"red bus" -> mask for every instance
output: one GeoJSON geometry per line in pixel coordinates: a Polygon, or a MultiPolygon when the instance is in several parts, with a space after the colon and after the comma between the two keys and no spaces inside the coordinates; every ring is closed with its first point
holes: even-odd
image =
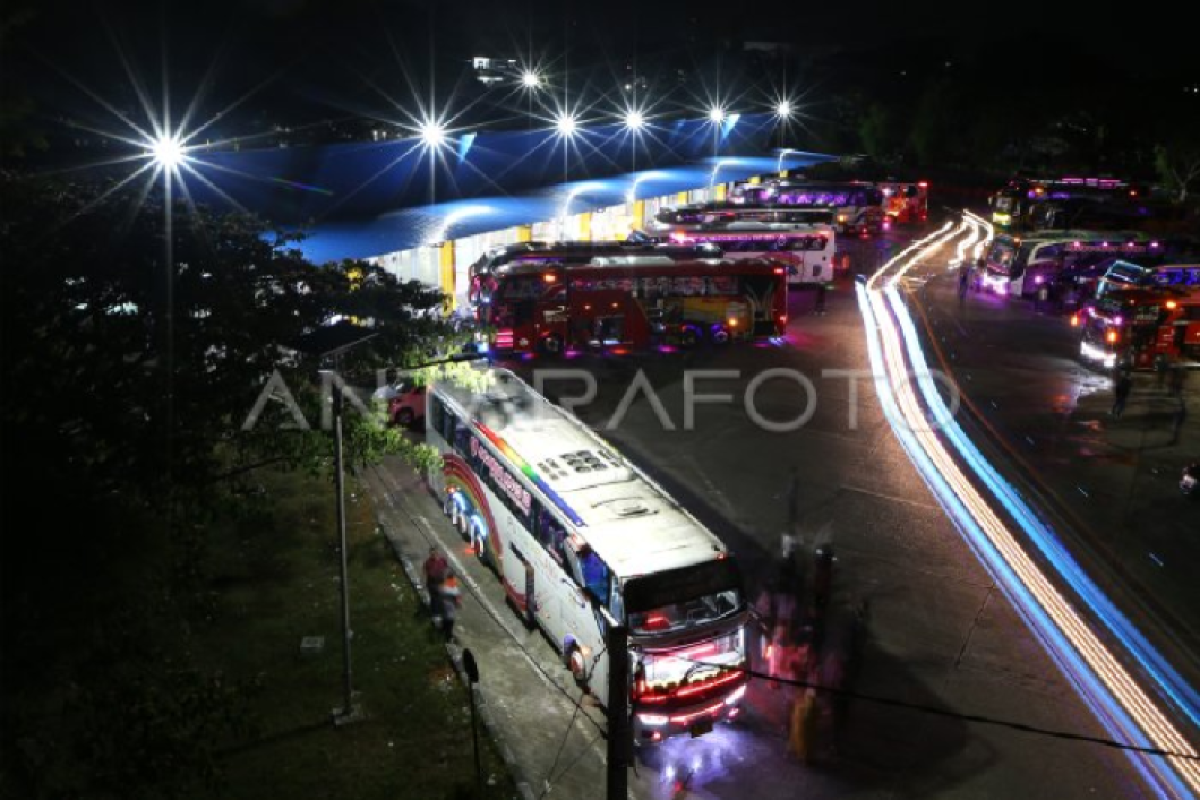
{"type": "Polygon", "coordinates": [[[1152,369],[1158,356],[1165,356],[1170,362],[1200,360],[1200,291],[1186,291],[1171,287],[1147,287],[1140,286],[1109,291],[1080,311],[1071,321],[1082,328],[1080,353],[1085,360],[1111,368],[1121,363],[1134,369],[1152,369]]]}
{"type": "Polygon", "coordinates": [[[597,258],[620,256],[664,256],[675,259],[720,258],[723,252],[713,244],[682,245],[651,239],[620,241],[598,241],[526,242],[493,248],[471,266],[468,302],[476,308],[479,320],[485,323],[489,321],[486,307],[498,284],[498,275],[513,265],[532,263],[585,264],[597,258]]]}
{"type": "Polygon", "coordinates": [[[660,346],[691,347],[705,340],[719,345],[734,340],[782,336],[787,322],[787,270],[783,265],[764,260],[705,259],[679,262],[660,257],[612,257],[581,265],[516,264],[497,276],[499,282],[492,301],[495,350],[516,353],[543,352],[553,354],[582,349],[623,350],[660,346]]]}
{"type": "Polygon", "coordinates": [[[922,224],[927,221],[928,211],[928,181],[905,182],[885,181],[876,184],[883,193],[884,211],[886,215],[885,222],[896,224],[922,224]]]}

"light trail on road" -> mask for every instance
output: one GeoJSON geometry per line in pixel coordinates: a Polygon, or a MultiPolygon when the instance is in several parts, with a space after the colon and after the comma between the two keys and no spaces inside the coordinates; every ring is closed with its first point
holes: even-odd
{"type": "Polygon", "coordinates": [[[910,317],[896,289],[898,279],[968,228],[973,239],[981,228],[987,235],[975,245],[978,251],[991,235],[990,225],[971,215],[954,231],[952,221],[887,262],[858,289],[859,305],[867,327],[868,349],[881,402],[894,432],[949,515],[1103,724],[1112,732],[1132,743],[1183,755],[1156,758],[1130,754],[1135,767],[1161,796],[1192,797],[1200,787],[1200,764],[1191,745],[1066,598],[1040,570],[947,449],[944,436],[1024,528],[1035,521],[1011,493],[962,434],[935,389],[910,317]],[[919,401],[913,385],[919,387],[926,406],[919,401]]]}

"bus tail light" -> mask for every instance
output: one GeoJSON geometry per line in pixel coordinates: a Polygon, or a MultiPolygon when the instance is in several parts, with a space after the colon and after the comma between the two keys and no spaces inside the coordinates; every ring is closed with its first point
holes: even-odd
{"type": "Polygon", "coordinates": [[[780,324],[786,324],[788,319],[787,314],[783,314],[778,316],[778,320],[780,324]]]}
{"type": "Polygon", "coordinates": [[[786,270],[781,267],[775,267],[772,272],[777,275],[781,275],[785,274],[786,270]]]}
{"type": "Polygon", "coordinates": [[[1118,338],[1118,334],[1116,330],[1109,330],[1106,334],[1106,341],[1110,344],[1116,343],[1118,338]]]}
{"type": "Polygon", "coordinates": [[[1078,313],[1074,313],[1070,319],[1070,323],[1072,327],[1078,327],[1080,324],[1080,317],[1078,313]]]}
{"type": "Polygon", "coordinates": [[[729,327],[734,328],[738,326],[738,320],[735,318],[729,318],[727,321],[729,327]]]}
{"type": "Polygon", "coordinates": [[[544,273],[543,278],[544,282],[549,283],[553,283],[557,281],[557,275],[553,273],[544,273]]]}
{"type": "Polygon", "coordinates": [[[1166,309],[1172,310],[1177,308],[1177,302],[1174,300],[1167,300],[1165,304],[1166,309]]]}

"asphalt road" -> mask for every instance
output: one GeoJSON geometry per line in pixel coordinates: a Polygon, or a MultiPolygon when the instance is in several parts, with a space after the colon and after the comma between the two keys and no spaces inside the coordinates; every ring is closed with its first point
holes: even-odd
{"type": "MultiPolygon", "coordinates": [[[[770,572],[782,533],[788,526],[787,498],[793,469],[799,477],[799,528],[807,551],[830,542],[837,555],[836,594],[842,607],[863,599],[871,607],[864,661],[854,689],[863,694],[1045,728],[1101,737],[1106,735],[994,584],[937,505],[887,427],[870,381],[828,376],[828,370],[867,370],[861,321],[848,278],[828,298],[828,315],[811,316],[812,294],[794,293],[786,343],[647,356],[523,362],[515,366],[532,379],[537,369],[581,369],[597,377],[597,397],[575,411],[654,477],[728,543],[742,563],[753,592],[770,572]],[[788,370],[755,385],[754,410],[770,421],[796,419],[808,402],[795,373],[811,380],[816,404],[806,424],[787,432],[765,430],[744,405],[747,389],[765,370],[788,370]],[[688,370],[730,370],[737,375],[692,376],[694,390],[730,399],[694,404],[690,427],[685,400],[688,370]],[[629,402],[623,402],[640,370],[658,402],[643,389],[629,402]]],[[[779,697],[756,685],[743,724],[700,739],[672,742],[657,759],[645,762],[632,782],[639,796],[668,796],[675,776],[692,769],[691,797],[1142,797],[1127,757],[1112,749],[861,700],[852,701],[839,747],[816,766],[801,765],[787,751],[779,697]]],[[[902,245],[903,232],[885,241],[846,242],[854,271],[871,270],[902,245]]],[[[581,392],[582,378],[543,381],[548,394],[568,398],[581,392]]]]}

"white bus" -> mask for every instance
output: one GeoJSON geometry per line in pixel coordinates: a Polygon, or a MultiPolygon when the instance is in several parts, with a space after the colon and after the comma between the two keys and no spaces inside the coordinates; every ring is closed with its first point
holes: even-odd
{"type": "Polygon", "coordinates": [[[833,280],[836,232],[832,225],[811,225],[777,224],[754,222],[735,222],[720,226],[688,227],[673,229],[669,235],[671,241],[678,244],[712,244],[719,248],[726,259],[764,258],[785,263],[787,270],[788,285],[823,284],[833,280]]]}
{"type": "Polygon", "coordinates": [[[577,681],[606,707],[624,710],[623,703],[608,697],[607,618],[601,609],[629,628],[631,703],[635,742],[651,744],[682,732],[698,735],[735,716],[746,685],[746,628],[749,612],[737,564],[723,543],[657,485],[579,421],[544,398],[508,370],[489,370],[478,375],[487,388],[474,390],[453,382],[436,382],[428,392],[427,441],[440,452],[443,466],[428,478],[445,511],[482,560],[499,576],[510,603],[529,626],[539,626],[561,654],[577,681]]]}

